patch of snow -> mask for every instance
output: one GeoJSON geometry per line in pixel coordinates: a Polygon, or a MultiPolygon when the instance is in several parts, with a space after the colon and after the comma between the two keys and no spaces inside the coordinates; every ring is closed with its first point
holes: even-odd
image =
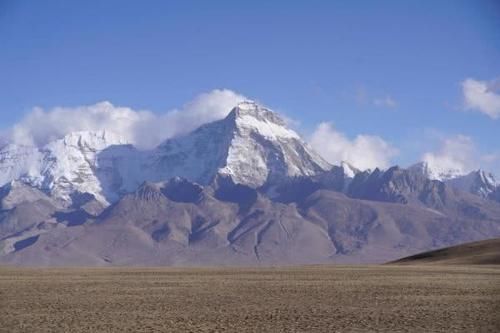
{"type": "Polygon", "coordinates": [[[342,161],[340,166],[342,167],[345,177],[350,178],[354,178],[355,176],[359,171],[359,170],[355,168],[351,165],[348,163],[344,161],[342,161]]]}
{"type": "Polygon", "coordinates": [[[267,120],[260,120],[256,118],[249,115],[244,115],[237,118],[237,126],[241,129],[258,132],[262,136],[271,140],[276,140],[280,138],[292,138],[299,139],[298,134],[291,130],[267,120]]]}

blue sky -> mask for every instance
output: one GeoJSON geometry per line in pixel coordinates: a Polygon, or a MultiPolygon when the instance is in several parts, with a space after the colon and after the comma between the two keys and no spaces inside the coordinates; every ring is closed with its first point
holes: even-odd
{"type": "Polygon", "coordinates": [[[444,153],[446,140],[467,138],[474,147],[476,159],[485,159],[484,165],[500,171],[500,119],[478,112],[481,107],[465,107],[462,83],[468,78],[489,85],[493,95],[490,109],[495,115],[500,73],[500,4],[496,1],[273,1],[47,1],[0,0],[0,128],[7,130],[38,106],[48,110],[56,106],[76,107],[106,100],[116,105],[160,113],[181,107],[201,93],[225,88],[260,101],[299,122],[299,131],[306,136],[314,135],[319,123],[328,122],[348,140],[355,141],[359,134],[379,137],[397,149],[390,161],[404,165],[419,159],[425,152],[444,153]]]}

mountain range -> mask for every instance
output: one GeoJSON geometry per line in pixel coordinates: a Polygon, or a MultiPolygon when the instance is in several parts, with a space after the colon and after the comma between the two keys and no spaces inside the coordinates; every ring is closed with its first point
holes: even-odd
{"type": "Polygon", "coordinates": [[[406,169],[396,166],[383,170],[358,170],[347,162],[332,166],[318,154],[276,113],[251,101],[238,104],[224,119],[206,124],[189,133],[169,139],[151,150],[139,150],[124,139],[110,132],[73,132],[42,147],[6,144],[0,150],[0,263],[27,265],[232,265],[327,263],[368,263],[383,262],[441,247],[500,236],[500,185],[492,174],[479,170],[466,174],[421,162],[406,169]]]}

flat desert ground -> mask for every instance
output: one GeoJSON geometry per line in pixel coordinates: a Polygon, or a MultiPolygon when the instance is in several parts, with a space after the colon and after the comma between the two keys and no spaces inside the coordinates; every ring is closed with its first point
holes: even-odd
{"type": "Polygon", "coordinates": [[[378,266],[316,266],[281,268],[90,268],[42,269],[0,268],[0,332],[6,332],[237,332],[494,332],[500,332],[500,266],[408,266],[382,265],[378,266]]]}

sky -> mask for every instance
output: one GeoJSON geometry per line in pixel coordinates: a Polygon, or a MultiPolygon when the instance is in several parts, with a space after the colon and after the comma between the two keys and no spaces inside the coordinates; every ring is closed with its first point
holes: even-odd
{"type": "Polygon", "coordinates": [[[347,160],[360,168],[387,167],[393,164],[407,165],[422,160],[467,171],[481,167],[500,175],[500,3],[494,0],[392,1],[123,1],[56,1],[0,0],[0,134],[4,141],[42,144],[69,131],[106,127],[125,134],[135,143],[146,148],[166,138],[224,116],[236,102],[247,98],[255,100],[283,114],[300,134],[331,163],[347,160]]]}

